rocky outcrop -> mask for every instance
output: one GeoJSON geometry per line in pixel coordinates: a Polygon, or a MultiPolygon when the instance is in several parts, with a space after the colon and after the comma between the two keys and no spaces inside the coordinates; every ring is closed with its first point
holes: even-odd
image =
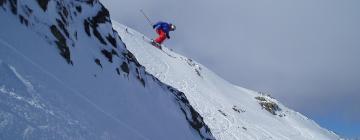
{"type": "Polygon", "coordinates": [[[277,111],[281,111],[281,108],[274,102],[269,99],[269,97],[263,96],[258,96],[254,98],[257,99],[259,103],[259,104],[261,107],[269,112],[274,115],[277,115],[277,111]]]}

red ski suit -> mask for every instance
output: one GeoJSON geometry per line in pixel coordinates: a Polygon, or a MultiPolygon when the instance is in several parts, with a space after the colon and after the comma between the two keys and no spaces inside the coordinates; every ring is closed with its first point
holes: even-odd
{"type": "Polygon", "coordinates": [[[155,43],[156,42],[160,44],[162,44],[165,40],[167,37],[166,32],[165,32],[160,28],[158,29],[156,29],[156,31],[159,36],[159,37],[155,39],[155,43]]]}

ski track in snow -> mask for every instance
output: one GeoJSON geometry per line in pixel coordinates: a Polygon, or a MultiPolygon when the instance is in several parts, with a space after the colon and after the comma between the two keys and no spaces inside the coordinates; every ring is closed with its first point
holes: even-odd
{"type": "Polygon", "coordinates": [[[18,73],[14,67],[12,66],[10,66],[10,68],[16,76],[26,87],[28,92],[31,93],[35,92],[34,86],[26,79],[18,73]]]}

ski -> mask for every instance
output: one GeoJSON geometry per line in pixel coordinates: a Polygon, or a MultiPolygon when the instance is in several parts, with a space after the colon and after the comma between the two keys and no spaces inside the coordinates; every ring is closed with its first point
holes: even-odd
{"type": "Polygon", "coordinates": [[[158,43],[153,40],[151,40],[150,44],[159,49],[162,50],[162,45],[158,43]]]}
{"type": "Polygon", "coordinates": [[[151,40],[148,42],[156,48],[160,50],[164,53],[170,57],[174,58],[178,58],[174,56],[173,56],[167,52],[162,49],[162,45],[158,43],[154,42],[156,41],[151,40]]]}

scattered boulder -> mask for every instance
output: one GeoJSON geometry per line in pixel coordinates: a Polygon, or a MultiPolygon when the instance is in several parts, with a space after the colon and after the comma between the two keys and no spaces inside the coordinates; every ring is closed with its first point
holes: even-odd
{"type": "Polygon", "coordinates": [[[242,113],[247,112],[245,110],[240,108],[236,106],[232,106],[234,107],[232,108],[235,112],[242,113]]]}
{"type": "Polygon", "coordinates": [[[265,98],[267,97],[261,96],[256,97],[254,98],[258,100],[261,107],[274,115],[278,115],[277,114],[276,112],[279,111],[281,111],[280,107],[274,102],[269,99],[265,98]]]}
{"type": "Polygon", "coordinates": [[[242,129],[246,131],[247,131],[247,128],[243,126],[242,129]]]}
{"type": "Polygon", "coordinates": [[[263,102],[263,101],[267,101],[265,97],[257,96],[259,97],[255,97],[255,99],[256,99],[263,102]]]}
{"type": "Polygon", "coordinates": [[[94,60],[96,64],[100,66],[102,69],[103,67],[100,60],[97,58],[94,60]]]}

